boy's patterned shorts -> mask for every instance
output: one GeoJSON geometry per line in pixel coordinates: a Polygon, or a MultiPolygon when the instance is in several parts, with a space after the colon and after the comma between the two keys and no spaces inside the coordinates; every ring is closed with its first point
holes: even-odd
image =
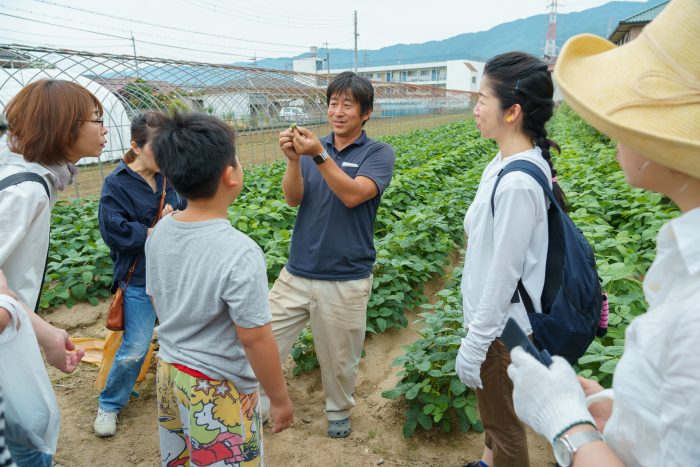
{"type": "Polygon", "coordinates": [[[231,381],[201,379],[183,372],[159,359],[157,373],[157,394],[161,457],[162,467],[213,466],[231,466],[250,467],[263,465],[262,425],[259,409],[258,393],[240,394],[231,381]]]}

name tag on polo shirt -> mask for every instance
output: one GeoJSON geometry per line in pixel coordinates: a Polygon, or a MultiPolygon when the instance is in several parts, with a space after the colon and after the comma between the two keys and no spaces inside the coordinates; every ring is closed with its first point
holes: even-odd
{"type": "Polygon", "coordinates": [[[355,167],[355,168],[359,167],[358,164],[349,162],[343,161],[341,165],[341,167],[355,167]]]}

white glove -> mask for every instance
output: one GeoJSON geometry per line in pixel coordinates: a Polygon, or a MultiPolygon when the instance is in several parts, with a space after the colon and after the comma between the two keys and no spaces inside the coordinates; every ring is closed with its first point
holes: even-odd
{"type": "Polygon", "coordinates": [[[456,358],[455,369],[460,380],[468,387],[473,389],[476,388],[482,389],[483,388],[480,376],[480,369],[482,364],[486,357],[486,350],[479,347],[467,336],[461,340],[461,344],[456,358]]]}
{"type": "Polygon", "coordinates": [[[513,397],[515,411],[520,419],[552,443],[556,437],[573,425],[587,422],[595,426],[593,419],[587,408],[584,393],[573,369],[565,359],[554,355],[551,367],[546,367],[520,347],[516,347],[511,353],[512,362],[506,371],[514,384],[513,397]]]}

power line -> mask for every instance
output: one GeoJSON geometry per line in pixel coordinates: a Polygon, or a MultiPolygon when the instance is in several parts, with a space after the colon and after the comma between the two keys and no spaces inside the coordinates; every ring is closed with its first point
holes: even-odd
{"type": "MultiPolygon", "coordinates": [[[[0,3],[2,7],[16,11],[27,13],[34,16],[41,16],[63,21],[72,24],[86,24],[82,22],[77,22],[67,18],[56,16],[52,16],[23,9],[9,7],[0,3]]],[[[198,41],[189,40],[188,43],[227,49],[231,47],[224,45],[198,41]]],[[[153,37],[157,39],[163,39],[169,41],[180,41],[181,39],[153,34],[140,32],[141,36],[153,37]]],[[[255,49],[256,53],[260,51],[278,54],[291,53],[298,53],[297,51],[278,49],[279,50],[255,49]]],[[[96,25],[104,29],[109,29],[128,33],[131,35],[133,31],[125,29],[108,26],[96,25]]],[[[253,52],[253,49],[244,49],[236,46],[235,50],[239,50],[244,54],[249,54],[253,52]]],[[[130,36],[126,38],[130,40],[130,36]]]]}
{"type": "Polygon", "coordinates": [[[259,41],[239,38],[217,34],[208,33],[165,25],[114,15],[102,13],[94,11],[54,2],[47,0],[34,0],[32,1],[57,6],[63,8],[110,18],[111,19],[117,19],[144,25],[149,26],[156,27],[195,34],[244,42],[267,45],[302,48],[307,50],[308,46],[304,45],[273,43],[275,42],[259,41]]]}
{"type": "MultiPolygon", "coordinates": [[[[130,37],[120,36],[112,34],[72,27],[29,18],[26,18],[15,15],[0,12],[0,16],[6,16],[37,23],[50,25],[58,27],[101,35],[127,40],[131,39],[130,37]]],[[[220,52],[172,45],[143,40],[139,40],[143,43],[181,50],[203,52],[209,54],[223,55],[231,57],[242,57],[247,59],[249,55],[220,52]]],[[[270,59],[273,57],[263,57],[270,59]]]]}
{"type": "Polygon", "coordinates": [[[106,36],[121,39],[126,39],[125,37],[103,32],[93,31],[75,27],[71,27],[39,20],[30,18],[23,17],[2,12],[0,12],[0,15],[37,23],[55,26],[73,30],[106,36]]]}
{"type": "MultiPolygon", "coordinates": [[[[69,36],[62,36],[52,35],[43,33],[38,33],[22,31],[1,27],[0,26],[0,30],[5,31],[21,34],[35,36],[64,39],[69,40],[83,40],[85,37],[69,36]]],[[[114,39],[102,38],[93,38],[90,40],[110,41],[114,41],[114,39]]]]}
{"type": "MultiPolygon", "coordinates": [[[[131,37],[124,36],[64,25],[40,20],[32,18],[27,18],[2,12],[0,12],[0,15],[20,19],[26,21],[54,26],[61,28],[94,34],[122,40],[124,41],[124,47],[130,45],[131,37]]],[[[242,61],[249,61],[251,54],[238,54],[207,50],[178,46],[151,41],[139,40],[140,43],[180,50],[192,52],[197,52],[209,55],[220,55],[232,57],[239,57],[243,59],[242,61]]],[[[428,55],[415,56],[412,60],[431,61],[437,61],[451,59],[464,59],[463,55],[454,54],[428,55]]],[[[396,64],[385,64],[389,60],[378,59],[367,61],[367,66],[393,66],[396,64]]],[[[290,58],[284,57],[262,57],[258,56],[257,59],[290,60],[290,58]]],[[[475,56],[472,60],[485,61],[484,58],[475,56]]],[[[336,58],[335,63],[339,62],[344,64],[345,60],[336,58]]],[[[352,68],[351,64],[345,68],[352,68]]],[[[106,46],[100,46],[101,49],[106,46]]]]}
{"type": "MultiPolygon", "coordinates": [[[[294,19],[309,20],[309,15],[298,15],[298,11],[292,11],[290,10],[286,11],[277,9],[273,12],[261,10],[255,8],[248,5],[241,5],[239,6],[249,11],[270,16],[282,16],[286,18],[294,19]]],[[[324,15],[317,18],[321,21],[347,20],[347,15],[338,15],[336,16],[324,15]]],[[[211,3],[223,3],[227,6],[232,8],[237,5],[230,5],[229,2],[218,2],[214,1],[211,3]]],[[[236,2],[240,4],[242,2],[236,2]]]]}
{"type": "MultiPolygon", "coordinates": [[[[47,42],[43,42],[34,40],[24,40],[22,45],[31,45],[43,47],[53,47],[53,45],[47,42]]],[[[114,49],[116,45],[93,45],[92,47],[96,48],[105,49],[114,49]]],[[[7,41],[8,44],[16,40],[15,38],[7,36],[0,35],[0,40],[7,41]]],[[[67,47],[74,48],[81,47],[81,45],[72,45],[66,44],[62,47],[67,47]]]]}
{"type": "Polygon", "coordinates": [[[182,0],[184,3],[202,7],[239,19],[244,18],[260,24],[266,24],[295,29],[322,28],[330,28],[334,29],[339,26],[352,24],[346,19],[339,21],[328,20],[324,18],[317,20],[309,20],[309,18],[293,18],[282,15],[277,20],[278,14],[272,15],[268,13],[263,13],[264,16],[259,16],[255,13],[251,14],[245,9],[237,9],[235,5],[231,5],[221,6],[205,0],[182,0]]]}

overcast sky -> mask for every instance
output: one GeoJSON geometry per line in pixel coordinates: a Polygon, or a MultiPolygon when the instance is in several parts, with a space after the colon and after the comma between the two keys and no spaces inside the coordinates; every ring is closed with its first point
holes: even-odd
{"type": "MultiPolygon", "coordinates": [[[[250,60],[254,56],[258,58],[295,56],[306,51],[311,46],[353,49],[353,11],[358,10],[359,49],[375,49],[399,43],[416,43],[444,39],[461,33],[482,31],[504,22],[548,12],[549,0],[446,0],[442,1],[384,0],[323,1],[319,0],[240,0],[0,0],[0,44],[15,43],[119,54],[132,54],[131,32],[134,36],[137,55],[221,63],[250,60]]],[[[570,0],[558,10],[564,14],[605,4],[609,0],[570,0]]],[[[542,24],[543,44],[546,36],[546,23],[542,24]]]]}

